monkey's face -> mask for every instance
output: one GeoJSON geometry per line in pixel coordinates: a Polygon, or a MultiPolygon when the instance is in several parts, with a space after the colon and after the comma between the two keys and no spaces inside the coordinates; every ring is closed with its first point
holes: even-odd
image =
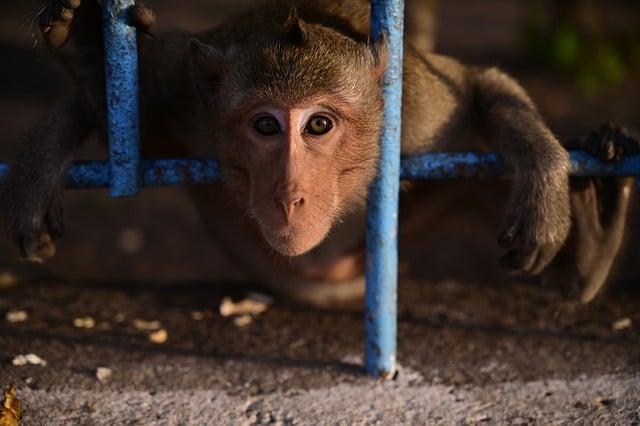
{"type": "Polygon", "coordinates": [[[368,185],[375,175],[379,149],[378,137],[380,128],[382,103],[378,80],[381,68],[371,46],[363,45],[329,30],[299,24],[293,41],[279,33],[274,39],[263,38],[226,53],[224,64],[216,89],[214,114],[216,154],[221,164],[225,180],[256,221],[266,241],[281,254],[292,256],[303,254],[318,245],[344,213],[364,207],[368,185]]]}
{"type": "Polygon", "coordinates": [[[374,140],[363,141],[354,127],[348,120],[338,100],[327,97],[289,107],[271,104],[259,104],[251,107],[240,115],[231,130],[235,148],[230,163],[240,166],[226,173],[227,179],[244,194],[244,201],[258,224],[267,242],[280,253],[287,255],[302,254],[319,244],[330,230],[334,222],[347,210],[362,206],[367,187],[375,171],[377,151],[360,146],[362,142],[375,146],[374,140]]]}

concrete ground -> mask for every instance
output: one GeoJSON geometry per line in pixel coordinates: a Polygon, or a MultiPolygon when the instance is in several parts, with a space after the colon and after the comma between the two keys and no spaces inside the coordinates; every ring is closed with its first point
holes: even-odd
{"type": "Polygon", "coordinates": [[[4,288],[0,294],[0,312],[26,310],[27,321],[0,323],[0,387],[15,384],[24,407],[24,425],[65,424],[435,424],[468,424],[487,421],[492,424],[638,424],[640,420],[640,334],[639,293],[612,294],[587,307],[568,304],[555,291],[533,285],[477,286],[445,281],[433,284],[404,282],[401,287],[399,331],[399,373],[395,380],[385,382],[369,378],[362,373],[363,322],[360,313],[319,311],[278,301],[247,325],[239,326],[233,318],[221,316],[218,308],[223,297],[242,299],[250,288],[215,286],[199,283],[170,286],[80,285],[54,281],[40,280],[4,288]],[[169,337],[162,343],[151,342],[148,331],[137,329],[135,320],[158,321],[169,337]],[[14,366],[11,362],[18,354],[36,353],[47,365],[14,366]],[[77,328],[73,320],[88,317],[94,320],[93,328],[77,328]],[[111,377],[101,382],[95,375],[99,366],[111,369],[111,377]]]}

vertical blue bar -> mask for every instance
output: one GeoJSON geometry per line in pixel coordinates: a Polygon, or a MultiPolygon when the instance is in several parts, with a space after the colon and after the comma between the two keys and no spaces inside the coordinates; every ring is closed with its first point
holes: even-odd
{"type": "Polygon", "coordinates": [[[381,155],[378,174],[369,191],[367,218],[366,251],[365,342],[365,368],[368,373],[379,377],[390,378],[394,375],[396,367],[397,307],[397,266],[398,260],[397,245],[398,207],[400,172],[400,149],[401,127],[403,40],[404,0],[371,0],[371,36],[374,41],[383,33],[387,34],[389,46],[389,57],[382,88],[385,102],[381,138],[381,155]]]}
{"type": "Polygon", "coordinates": [[[141,183],[139,136],[138,63],[137,57],[136,30],[128,24],[128,9],[134,4],[134,0],[105,0],[103,7],[106,85],[107,119],[108,126],[111,196],[122,196],[133,195],[139,192],[141,183]]]}

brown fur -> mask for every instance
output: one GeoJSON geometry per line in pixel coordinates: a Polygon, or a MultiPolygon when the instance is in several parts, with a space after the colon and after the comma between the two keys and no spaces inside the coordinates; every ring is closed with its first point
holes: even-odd
{"type": "MultiPolygon", "coordinates": [[[[141,81],[143,153],[149,156],[173,156],[214,154],[221,162],[226,186],[214,185],[190,189],[211,232],[228,248],[229,253],[260,278],[298,298],[310,299],[314,289],[329,281],[351,282],[355,290],[346,292],[348,299],[362,292],[362,266],[363,218],[366,190],[375,173],[382,102],[378,85],[385,59],[385,41],[368,42],[369,8],[367,0],[333,1],[299,1],[293,14],[287,1],[269,0],[205,34],[192,35],[181,32],[155,35],[152,15],[137,7],[132,13],[132,21],[142,29],[139,39],[141,81]],[[248,115],[264,104],[293,118],[296,112],[326,104],[334,114],[335,128],[326,137],[314,138],[291,129],[263,143],[251,130],[248,115]],[[283,261],[282,255],[303,254],[283,261]]],[[[466,150],[494,150],[500,152],[515,175],[500,240],[506,251],[502,264],[521,272],[536,274],[549,264],[562,246],[571,228],[567,153],[545,125],[525,91],[515,81],[497,69],[468,68],[453,59],[419,51],[405,45],[402,153],[466,150]]],[[[101,44],[95,29],[100,27],[100,16],[92,0],[85,0],[71,9],[73,19],[55,17],[59,1],[53,1],[43,25],[54,56],[64,59],[66,72],[76,81],[86,106],[103,125],[101,44]]],[[[36,236],[47,230],[36,221],[27,234],[36,236]]],[[[331,291],[314,302],[333,303],[331,291]]],[[[23,235],[26,228],[18,226],[14,234],[23,235]]],[[[60,164],[59,171],[64,171],[67,162],[60,164]]]]}

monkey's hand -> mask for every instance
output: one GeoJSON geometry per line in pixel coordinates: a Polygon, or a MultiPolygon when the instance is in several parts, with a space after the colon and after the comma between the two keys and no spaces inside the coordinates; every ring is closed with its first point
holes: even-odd
{"type": "Polygon", "coordinates": [[[570,212],[568,173],[568,157],[566,152],[554,156],[565,159],[554,166],[549,164],[544,171],[525,172],[516,178],[513,195],[507,210],[506,226],[499,238],[499,244],[508,251],[501,259],[501,264],[508,269],[527,274],[538,274],[549,264],[563,245],[568,235],[571,223],[570,212]]]}
{"type": "Polygon", "coordinates": [[[624,127],[617,126],[611,123],[606,123],[597,130],[582,138],[573,142],[568,146],[573,149],[580,149],[584,150],[593,156],[604,162],[617,163],[623,161],[627,156],[638,155],[640,152],[640,143],[635,135],[632,135],[630,131],[624,127]]]}
{"type": "MultiPolygon", "coordinates": [[[[96,44],[101,44],[102,16],[99,0],[45,0],[44,4],[38,15],[39,28],[45,40],[53,49],[72,47],[88,47],[100,49],[96,44]]],[[[141,34],[155,36],[156,19],[152,11],[148,8],[141,4],[137,4],[129,9],[130,24],[138,29],[141,34]]]]}
{"type": "Polygon", "coordinates": [[[9,234],[25,257],[34,261],[41,261],[54,255],[55,249],[52,240],[62,237],[64,230],[62,216],[62,203],[65,177],[67,169],[73,159],[73,155],[94,125],[77,94],[62,97],[33,129],[20,147],[17,159],[11,168],[4,184],[0,189],[0,215],[9,234]]]}
{"type": "Polygon", "coordinates": [[[0,210],[5,227],[11,237],[24,257],[31,261],[40,263],[55,254],[55,246],[52,239],[61,238],[64,232],[62,200],[63,192],[61,179],[42,179],[30,173],[29,168],[17,163],[12,169],[0,194],[0,210]]]}

